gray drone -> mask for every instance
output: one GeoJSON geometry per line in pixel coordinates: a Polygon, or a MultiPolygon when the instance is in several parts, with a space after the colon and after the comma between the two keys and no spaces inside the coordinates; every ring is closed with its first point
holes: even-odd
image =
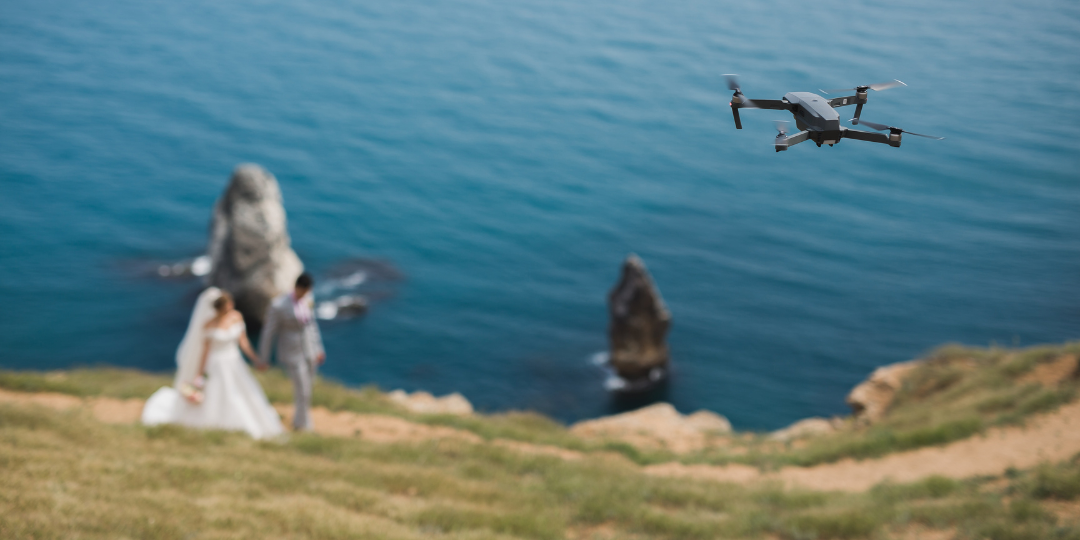
{"type": "Polygon", "coordinates": [[[896,127],[860,120],[862,109],[867,102],[867,90],[881,91],[906,84],[898,80],[883,83],[860,86],[850,89],[820,90],[825,93],[855,90],[854,95],[829,99],[809,92],[789,92],[781,100],[750,100],[744,96],[738,84],[737,75],[725,75],[729,88],[735,92],[730,103],[736,128],[743,129],[738,109],[761,109],[784,110],[792,113],[799,132],[789,135],[786,121],[776,121],[778,133],[774,143],[776,152],[784,151],[796,144],[809,140],[814,141],[819,147],[825,144],[832,146],[843,138],[847,138],[890,145],[894,147],[900,147],[902,133],[938,140],[944,138],[911,132],[896,127]],[[861,125],[877,131],[888,131],[888,134],[852,129],[841,126],[840,116],[834,109],[849,105],[856,105],[854,118],[848,121],[854,125],[861,125]]]}

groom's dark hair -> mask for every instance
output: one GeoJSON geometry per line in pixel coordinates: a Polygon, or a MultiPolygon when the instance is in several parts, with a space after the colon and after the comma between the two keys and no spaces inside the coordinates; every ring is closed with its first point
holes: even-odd
{"type": "Polygon", "coordinates": [[[295,286],[299,288],[308,289],[312,288],[314,281],[312,277],[309,273],[305,272],[298,277],[296,281],[295,286]]]}

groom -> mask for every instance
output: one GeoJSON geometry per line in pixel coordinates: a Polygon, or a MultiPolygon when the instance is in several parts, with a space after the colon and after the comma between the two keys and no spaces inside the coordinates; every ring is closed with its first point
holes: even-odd
{"type": "Polygon", "coordinates": [[[310,430],[312,426],[309,417],[312,395],[312,384],[316,366],[323,365],[325,354],[319,330],[312,310],[313,302],[309,295],[313,285],[313,278],[306,272],[298,277],[293,291],[280,296],[274,300],[268,310],[259,344],[260,370],[265,370],[269,364],[272,349],[276,341],[278,352],[278,361],[289,376],[293,384],[295,406],[293,426],[296,431],[310,430]]]}

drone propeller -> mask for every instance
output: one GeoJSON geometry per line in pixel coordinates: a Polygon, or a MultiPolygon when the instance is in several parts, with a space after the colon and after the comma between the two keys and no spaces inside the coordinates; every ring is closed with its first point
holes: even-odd
{"type": "Polygon", "coordinates": [[[774,121],[774,124],[778,132],[775,143],[773,144],[780,146],[788,146],[787,142],[788,128],[789,121],[774,121]]]}
{"type": "Polygon", "coordinates": [[[724,76],[727,81],[728,88],[734,92],[733,97],[737,97],[741,98],[740,108],[758,108],[750,99],[743,95],[739,86],[737,77],[739,76],[735,74],[725,74],[724,76]]]}
{"type": "Polygon", "coordinates": [[[733,91],[739,91],[740,89],[737,77],[739,76],[736,74],[726,74],[722,76],[724,76],[727,82],[729,89],[733,91]]]}
{"type": "Polygon", "coordinates": [[[868,89],[880,91],[899,86],[908,86],[900,80],[894,80],[892,81],[861,86],[853,88],[832,89],[826,90],[823,89],[819,91],[827,94],[831,92],[844,92],[849,90],[864,91],[868,89]]]}
{"type": "Polygon", "coordinates": [[[879,131],[889,130],[890,132],[905,133],[926,138],[938,140],[943,140],[945,137],[940,137],[915,133],[898,128],[868,121],[860,119],[853,119],[849,121],[856,125],[864,125],[872,129],[879,131]]]}

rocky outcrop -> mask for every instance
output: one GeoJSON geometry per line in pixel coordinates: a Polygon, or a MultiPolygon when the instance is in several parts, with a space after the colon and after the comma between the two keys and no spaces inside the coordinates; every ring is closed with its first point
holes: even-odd
{"type": "Polygon", "coordinates": [[[846,399],[847,404],[852,408],[855,420],[862,423],[872,423],[878,421],[885,415],[895,396],[902,386],[905,377],[922,364],[923,360],[912,360],[905,362],[896,363],[877,368],[868,379],[856,386],[849,394],[846,399]]]}
{"type": "Polygon", "coordinates": [[[608,298],[610,319],[609,334],[609,363],[619,376],[634,386],[637,381],[656,380],[665,374],[669,363],[669,354],[666,337],[670,325],[671,317],[642,260],[632,253],[624,262],[619,282],[610,292],[608,298]]]}
{"type": "Polygon", "coordinates": [[[208,253],[211,260],[209,283],[234,294],[237,309],[242,312],[250,324],[261,325],[270,302],[276,296],[291,289],[304,266],[291,247],[280,189],[275,177],[257,164],[243,164],[235,169],[226,190],[215,206],[213,215],[208,253]]]}
{"type": "Polygon", "coordinates": [[[387,396],[391,401],[414,413],[423,414],[444,414],[465,416],[474,414],[474,408],[469,401],[459,393],[454,393],[441,397],[436,397],[427,392],[419,391],[409,394],[399,389],[390,392],[387,396]]]}
{"type": "Polygon", "coordinates": [[[658,403],[633,411],[616,415],[578,422],[570,428],[571,433],[582,437],[619,440],[639,447],[667,449],[677,453],[696,451],[706,447],[711,436],[729,434],[732,430],[730,422],[724,417],[712,412],[703,410],[684,416],[668,403],[658,403]]]}
{"type": "Polygon", "coordinates": [[[770,433],[768,438],[771,440],[786,442],[792,440],[811,437],[833,433],[838,430],[838,427],[843,425],[843,419],[829,419],[818,417],[811,417],[796,422],[785,428],[770,433]]]}

